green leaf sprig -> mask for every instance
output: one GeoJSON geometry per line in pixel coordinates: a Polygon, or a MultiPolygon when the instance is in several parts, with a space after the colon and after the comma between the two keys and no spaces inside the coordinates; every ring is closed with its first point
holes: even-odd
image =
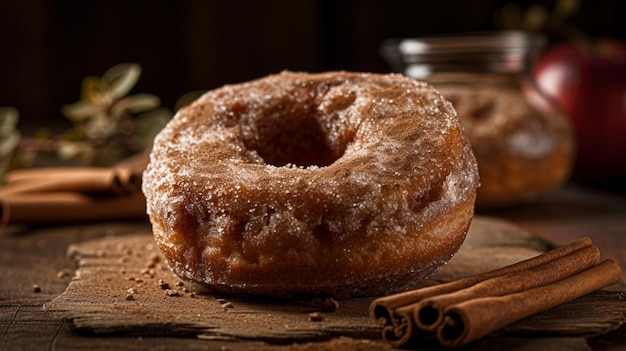
{"type": "Polygon", "coordinates": [[[173,115],[169,110],[160,106],[161,102],[157,96],[149,94],[128,95],[141,77],[141,66],[135,63],[121,63],[107,70],[102,77],[87,76],[82,83],[80,100],[62,107],[61,112],[72,122],[72,128],[59,135],[53,136],[41,135],[37,138],[25,139],[20,143],[21,151],[19,159],[22,164],[33,164],[41,152],[55,153],[61,161],[78,161],[81,165],[100,166],[108,166],[123,158],[151,147],[154,137],[173,115]]]}

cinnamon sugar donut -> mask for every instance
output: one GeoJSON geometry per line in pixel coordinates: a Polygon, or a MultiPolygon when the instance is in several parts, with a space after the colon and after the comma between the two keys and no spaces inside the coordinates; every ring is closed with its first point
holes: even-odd
{"type": "Polygon", "coordinates": [[[181,109],[157,137],[143,179],[143,187],[156,241],[174,272],[185,279],[203,284],[214,291],[278,297],[325,294],[339,298],[367,294],[385,293],[413,279],[425,277],[450,259],[462,243],[472,218],[478,178],[476,161],[452,105],[430,86],[402,76],[336,72],[313,74],[285,72],[246,83],[227,86],[208,92],[188,107],[181,109]]]}
{"type": "Polygon", "coordinates": [[[501,86],[486,86],[458,87],[437,85],[437,89],[452,103],[457,111],[478,162],[481,185],[477,193],[476,208],[481,209],[493,208],[510,205],[534,198],[558,188],[568,180],[572,169],[575,151],[573,129],[564,116],[556,113],[548,114],[527,102],[521,91],[513,89],[506,89],[501,86]]]}

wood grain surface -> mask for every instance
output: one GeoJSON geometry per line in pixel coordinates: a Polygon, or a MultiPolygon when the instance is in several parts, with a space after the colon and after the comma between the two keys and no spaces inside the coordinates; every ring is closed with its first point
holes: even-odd
{"type": "MultiPolygon", "coordinates": [[[[378,339],[350,338],[334,334],[328,341],[322,338],[302,343],[275,344],[257,340],[244,340],[203,334],[199,337],[149,334],[135,328],[132,332],[108,333],[97,333],[87,328],[79,329],[68,319],[61,317],[63,313],[46,310],[41,307],[61,295],[74,280],[78,262],[66,256],[68,247],[78,243],[85,244],[99,240],[137,236],[150,236],[150,223],[146,220],[117,222],[101,222],[47,226],[8,226],[0,231],[0,351],[26,350],[30,351],[47,350],[121,350],[125,351],[146,350],[300,350],[391,350],[390,346],[378,339]],[[40,286],[41,292],[33,292],[33,283],[40,286]]],[[[532,236],[532,241],[541,244],[561,245],[589,235],[601,251],[603,257],[617,259],[626,275],[626,195],[577,186],[568,186],[543,197],[511,207],[480,213],[488,216],[503,219],[522,228],[532,236]]],[[[622,307],[621,317],[615,311],[615,304],[619,304],[626,286],[622,283],[603,292],[593,294],[536,316],[523,322],[508,327],[463,348],[474,351],[509,350],[585,351],[594,350],[618,350],[626,348],[626,325],[605,333],[609,329],[618,325],[626,310],[622,307]],[[578,318],[585,315],[587,328],[573,333],[565,328],[555,330],[554,319],[558,323],[571,320],[572,316],[578,318]]],[[[294,315],[308,319],[308,306],[297,304],[294,315]]],[[[219,303],[210,296],[200,296],[210,303],[219,303]]],[[[328,322],[336,318],[333,313],[325,313],[328,322]]],[[[338,313],[350,305],[343,300],[338,313]]],[[[428,345],[421,345],[417,348],[423,350],[434,349],[428,345]]],[[[459,270],[446,267],[441,273],[459,270]]],[[[500,250],[511,249],[512,244],[506,244],[500,250]]],[[[452,267],[460,254],[447,265],[452,267]]],[[[125,298],[126,290],[118,293],[125,298]]],[[[233,301],[234,309],[238,308],[237,301],[233,301]]],[[[480,257],[479,250],[472,250],[480,257]]]]}
{"type": "MultiPolygon", "coordinates": [[[[75,276],[64,293],[44,305],[45,310],[72,322],[73,326],[82,333],[100,335],[124,335],[128,336],[151,335],[234,342],[252,341],[270,345],[328,341],[341,337],[374,342],[379,346],[380,328],[370,320],[367,312],[372,296],[339,301],[340,307],[335,311],[326,311],[318,298],[299,301],[274,301],[212,294],[199,286],[182,281],[169,271],[150,233],[140,232],[129,235],[101,238],[69,246],[68,255],[79,264],[75,276]]],[[[536,255],[548,249],[548,243],[507,222],[477,215],[463,247],[448,264],[429,280],[416,282],[415,287],[447,281],[501,267],[536,255]]],[[[497,332],[494,336],[509,337],[533,335],[579,337],[595,337],[619,328],[625,321],[623,312],[626,308],[623,293],[619,291],[601,291],[511,325],[497,332]]]]}

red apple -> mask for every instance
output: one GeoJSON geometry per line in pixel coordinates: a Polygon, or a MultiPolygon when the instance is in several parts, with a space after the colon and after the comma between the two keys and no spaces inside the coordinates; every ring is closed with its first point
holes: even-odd
{"type": "Polygon", "coordinates": [[[549,48],[539,59],[534,67],[533,74],[539,90],[560,105],[573,123],[577,135],[578,151],[573,177],[586,181],[612,180],[626,176],[626,43],[613,39],[598,39],[586,46],[576,45],[570,42],[557,44],[549,48]]]}

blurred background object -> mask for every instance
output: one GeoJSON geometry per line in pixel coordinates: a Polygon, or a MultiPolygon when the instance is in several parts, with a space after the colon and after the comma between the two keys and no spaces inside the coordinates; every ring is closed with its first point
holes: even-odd
{"type": "Polygon", "coordinates": [[[581,36],[568,41],[556,44],[546,50],[535,66],[533,74],[540,90],[558,104],[570,118],[577,132],[578,150],[574,178],[579,181],[591,183],[608,182],[623,183],[626,177],[626,43],[612,38],[592,38],[581,36]]]}
{"type": "Polygon", "coordinates": [[[381,55],[386,58],[394,71],[431,83],[454,105],[477,160],[481,183],[477,194],[476,205],[477,209],[501,207],[531,200],[559,188],[569,180],[575,152],[575,143],[573,129],[567,117],[556,108],[548,109],[552,104],[536,91],[531,74],[534,58],[545,42],[544,34],[509,30],[487,31],[386,40],[381,47],[381,55]]]}
{"type": "MultiPolygon", "coordinates": [[[[179,97],[190,91],[210,89],[221,85],[255,78],[284,69],[314,71],[338,69],[387,72],[390,68],[378,54],[379,46],[384,39],[409,37],[441,33],[495,29],[494,12],[511,1],[481,0],[462,2],[452,0],[428,1],[394,0],[303,0],[299,1],[281,0],[254,2],[239,0],[135,1],[22,0],[0,2],[0,46],[2,53],[0,60],[0,105],[16,107],[20,113],[20,128],[47,124],[52,120],[68,123],[61,113],[60,106],[76,101],[80,95],[80,83],[86,75],[99,76],[113,65],[123,62],[136,62],[143,67],[143,76],[136,88],[160,97],[163,105],[172,108],[179,97]]],[[[599,35],[626,36],[626,3],[618,0],[585,1],[570,21],[586,32],[599,35]]],[[[532,1],[517,1],[520,7],[527,7],[532,1]]],[[[534,1],[550,6],[551,1],[534,1]]]]}
{"type": "MultiPolygon", "coordinates": [[[[543,7],[549,15],[560,5],[558,0],[524,0],[516,1],[494,0],[460,1],[452,0],[426,1],[398,0],[273,0],[260,2],[237,0],[135,1],[26,0],[0,2],[0,82],[0,106],[12,106],[19,111],[18,129],[27,135],[43,126],[60,132],[72,126],[60,108],[80,99],[82,79],[86,76],[100,76],[117,63],[134,62],[142,66],[142,77],[132,91],[150,93],[160,98],[162,106],[174,110],[182,95],[259,77],[284,70],[321,71],[338,69],[389,73],[390,67],[379,54],[379,46],[386,39],[499,29],[508,26],[520,26],[519,19],[541,19],[543,7]]],[[[626,2],[618,0],[581,1],[575,12],[568,15],[567,24],[590,36],[626,39],[626,2]]],[[[556,33],[558,22],[551,25],[549,34],[556,33]]],[[[533,28],[533,20],[527,20],[526,28],[533,28]]]]}
{"type": "Polygon", "coordinates": [[[19,113],[15,108],[7,107],[1,107],[0,110],[0,183],[4,175],[8,168],[9,168],[11,159],[20,140],[20,133],[16,128],[19,117],[19,113]]]}

